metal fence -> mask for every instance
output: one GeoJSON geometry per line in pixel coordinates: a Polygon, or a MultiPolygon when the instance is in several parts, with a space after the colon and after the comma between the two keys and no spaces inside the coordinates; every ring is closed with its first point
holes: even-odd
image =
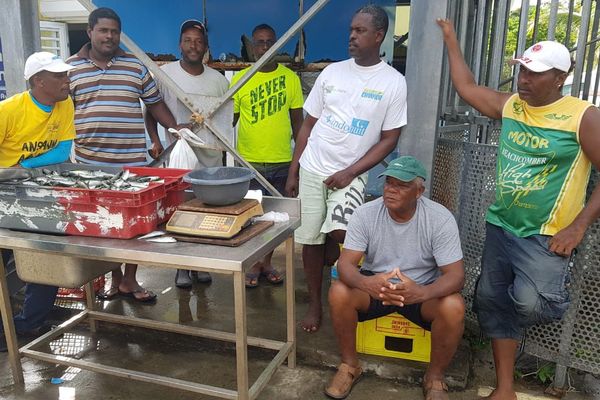
{"type": "MultiPolygon", "coordinates": [[[[431,198],[441,203],[453,212],[457,219],[461,235],[466,273],[465,287],[463,291],[468,307],[467,323],[470,328],[477,328],[476,316],[471,309],[475,287],[480,271],[480,265],[485,233],[485,213],[494,196],[495,182],[495,165],[497,145],[480,144],[454,139],[439,138],[434,159],[431,198]]],[[[588,231],[579,249],[572,272],[570,291],[572,302],[562,322],[532,327],[528,330],[525,343],[525,351],[543,359],[555,361],[560,365],[572,367],[594,373],[600,373],[600,282],[600,222],[596,222],[588,231]]],[[[590,183],[590,189],[600,182],[600,174],[595,170],[590,183]]],[[[456,132],[459,136],[464,130],[459,126],[456,132]]]]}
{"type": "MultiPolygon", "coordinates": [[[[588,99],[598,105],[600,104],[600,74],[596,74],[600,58],[599,40],[600,10],[596,0],[511,0],[450,0],[448,16],[455,22],[456,29],[465,57],[473,72],[476,80],[481,84],[504,91],[516,91],[518,69],[510,66],[508,61],[539,40],[556,40],[564,44],[570,51],[575,64],[572,76],[566,82],[565,91],[577,97],[588,99]]],[[[486,122],[478,121],[478,114],[465,105],[452,90],[447,68],[445,68],[442,89],[444,94],[440,109],[441,115],[445,121],[468,121],[484,126],[486,122]]]]}

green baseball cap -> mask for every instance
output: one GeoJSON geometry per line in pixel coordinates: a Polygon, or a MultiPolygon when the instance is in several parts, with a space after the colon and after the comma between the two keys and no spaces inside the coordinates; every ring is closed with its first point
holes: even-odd
{"type": "Polygon", "coordinates": [[[427,173],[420,161],[411,156],[402,156],[395,159],[390,162],[384,172],[379,175],[379,177],[386,176],[390,176],[405,182],[409,182],[413,180],[417,177],[420,177],[426,180],[427,173]]]}

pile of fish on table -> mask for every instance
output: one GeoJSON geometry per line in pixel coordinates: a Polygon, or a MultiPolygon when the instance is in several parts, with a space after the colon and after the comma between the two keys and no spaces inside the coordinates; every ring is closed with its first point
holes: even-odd
{"type": "Polygon", "coordinates": [[[30,186],[41,187],[64,187],[88,189],[107,190],[126,191],[130,192],[142,190],[148,188],[151,183],[162,183],[165,181],[161,177],[155,176],[142,176],[132,173],[128,170],[124,170],[117,173],[111,173],[100,170],[73,170],[58,172],[53,170],[45,169],[20,170],[11,168],[13,174],[6,173],[4,181],[30,186]]]}

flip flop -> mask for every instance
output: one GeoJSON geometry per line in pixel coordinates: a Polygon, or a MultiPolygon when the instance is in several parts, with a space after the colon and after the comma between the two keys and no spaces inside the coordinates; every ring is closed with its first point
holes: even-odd
{"type": "Polygon", "coordinates": [[[154,293],[144,288],[143,288],[130,292],[124,292],[120,290],[118,292],[121,296],[129,298],[142,303],[147,303],[155,301],[158,296],[154,293]],[[140,295],[137,294],[142,294],[140,295]]]}
{"type": "Polygon", "coordinates": [[[274,284],[279,284],[283,282],[284,278],[284,277],[280,272],[273,268],[273,269],[266,271],[261,271],[260,276],[265,278],[269,283],[274,284]]]}
{"type": "Polygon", "coordinates": [[[249,272],[251,273],[245,273],[245,284],[246,288],[255,288],[259,286],[258,280],[259,280],[260,273],[249,272]]]}
{"type": "Polygon", "coordinates": [[[112,299],[119,294],[119,290],[118,287],[111,287],[108,289],[103,291],[96,294],[96,297],[101,300],[110,300],[112,299]]]}

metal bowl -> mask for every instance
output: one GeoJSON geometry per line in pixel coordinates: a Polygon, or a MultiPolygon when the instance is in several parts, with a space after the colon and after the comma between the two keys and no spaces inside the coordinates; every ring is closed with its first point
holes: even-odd
{"type": "Polygon", "coordinates": [[[191,184],[195,197],[206,204],[220,206],[234,204],[242,200],[248,191],[250,182],[254,176],[254,172],[247,168],[239,167],[211,167],[192,171],[182,178],[191,184]]]}

